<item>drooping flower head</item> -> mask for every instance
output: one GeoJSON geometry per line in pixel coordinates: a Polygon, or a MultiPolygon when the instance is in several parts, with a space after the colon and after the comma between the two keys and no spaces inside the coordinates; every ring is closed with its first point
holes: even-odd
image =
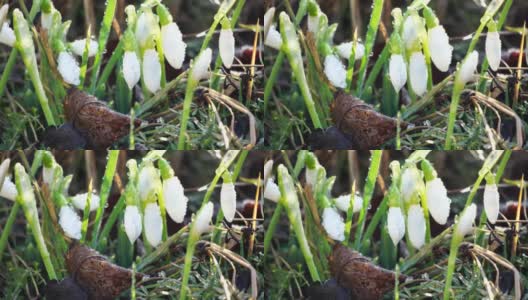
{"type": "Polygon", "coordinates": [[[422,169],[424,173],[426,181],[426,190],[427,204],[429,212],[436,222],[443,225],[447,222],[447,218],[449,217],[451,200],[447,195],[447,191],[442,180],[438,176],[432,165],[428,160],[424,159],[422,162],[422,169]]]}
{"type": "Polygon", "coordinates": [[[426,226],[424,214],[422,207],[418,204],[414,204],[409,207],[407,218],[407,227],[410,241],[412,245],[415,249],[419,249],[423,246],[425,242],[426,226]]]}
{"type": "Polygon", "coordinates": [[[73,55],[66,51],[59,52],[58,60],[58,64],[57,68],[63,79],[66,82],[73,85],[80,85],[80,68],[78,64],[73,55]]]}
{"type": "Polygon", "coordinates": [[[424,17],[425,17],[428,29],[428,42],[429,50],[431,55],[431,59],[435,65],[440,71],[444,72],[448,71],[452,58],[453,47],[449,44],[449,38],[443,26],[439,24],[438,20],[432,9],[427,6],[424,9],[424,17]]]}
{"type": "Polygon", "coordinates": [[[155,247],[161,242],[162,236],[163,224],[159,205],[156,203],[148,203],[145,208],[144,215],[145,236],[150,245],[155,247]]]}
{"type": "Polygon", "coordinates": [[[495,181],[494,175],[490,173],[486,177],[486,183],[483,196],[484,210],[485,208],[486,216],[490,223],[495,224],[498,218],[499,213],[500,209],[500,197],[497,185],[495,181]]]}
{"type": "Polygon", "coordinates": [[[222,22],[222,28],[219,35],[219,52],[223,63],[226,68],[231,68],[234,60],[235,54],[235,40],[233,32],[231,28],[231,23],[229,19],[225,18],[222,22]]]}
{"type": "Polygon", "coordinates": [[[459,83],[464,85],[468,82],[474,80],[479,58],[479,53],[475,50],[463,61],[459,71],[459,83]]]}
{"type": "Polygon", "coordinates": [[[473,223],[475,219],[477,210],[476,204],[473,203],[463,211],[458,219],[456,230],[455,235],[456,233],[459,237],[463,237],[468,234],[472,233],[473,229],[473,223]]]}
{"type": "Polygon", "coordinates": [[[199,55],[193,62],[193,64],[191,72],[191,78],[197,82],[203,79],[209,78],[209,74],[208,70],[212,59],[212,50],[209,48],[207,48],[199,54],[199,55]]]}
{"type": "Polygon", "coordinates": [[[234,185],[231,178],[231,176],[227,171],[224,175],[224,180],[221,187],[220,198],[221,207],[225,218],[228,222],[232,222],[236,212],[236,193],[234,185]]]}
{"type": "Polygon", "coordinates": [[[81,239],[81,229],[82,223],[78,214],[74,210],[71,206],[67,205],[63,205],[60,209],[59,216],[59,223],[65,234],[69,237],[77,240],[81,239]]]}
{"type": "Polygon", "coordinates": [[[322,219],[322,225],[327,233],[331,238],[335,240],[342,241],[345,239],[344,230],[345,232],[345,225],[343,219],[339,213],[336,209],[331,207],[328,207],[323,210],[322,219]]]}
{"type": "Polygon", "coordinates": [[[486,37],[485,48],[486,56],[488,60],[490,68],[494,71],[496,71],[500,65],[502,53],[501,55],[501,43],[500,36],[497,30],[497,26],[495,20],[488,21],[488,32],[486,37]]]}
{"type": "Polygon", "coordinates": [[[387,226],[389,235],[395,246],[399,243],[400,240],[404,237],[405,233],[405,222],[404,217],[402,211],[400,207],[389,207],[387,218],[387,226]]]}
{"type": "Polygon", "coordinates": [[[148,90],[152,93],[156,93],[161,87],[161,65],[159,59],[159,55],[155,49],[149,49],[145,51],[143,58],[143,78],[146,86],[148,90]]]}
{"type": "Polygon", "coordinates": [[[182,223],[186,214],[187,208],[188,199],[184,193],[184,189],[178,177],[175,176],[171,178],[163,181],[163,191],[166,209],[168,214],[174,221],[178,223],[182,223]]]}

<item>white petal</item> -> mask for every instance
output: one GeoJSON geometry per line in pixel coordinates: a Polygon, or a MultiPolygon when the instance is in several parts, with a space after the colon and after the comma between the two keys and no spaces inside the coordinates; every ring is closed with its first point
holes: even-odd
{"type": "Polygon", "coordinates": [[[268,179],[271,178],[272,174],[271,174],[274,162],[273,160],[267,160],[265,164],[263,169],[263,173],[264,179],[268,179]]]}
{"type": "Polygon", "coordinates": [[[16,198],[18,194],[16,187],[16,186],[13,182],[9,177],[6,177],[2,186],[0,189],[0,197],[2,197],[12,201],[16,201],[16,198]]]}
{"type": "Polygon", "coordinates": [[[208,48],[202,52],[195,60],[193,63],[192,71],[191,72],[191,76],[194,80],[199,81],[203,79],[209,78],[209,74],[208,70],[212,59],[212,49],[208,48]]]}
{"type": "Polygon", "coordinates": [[[405,233],[405,222],[404,217],[400,208],[398,207],[390,207],[388,211],[387,222],[388,232],[395,246],[396,246],[403,237],[405,233]]]}
{"type": "Polygon", "coordinates": [[[447,196],[447,191],[441,179],[438,177],[426,183],[426,192],[428,209],[431,215],[437,223],[442,224],[442,225],[446,223],[449,216],[451,200],[447,196]]]}
{"type": "Polygon", "coordinates": [[[1,25],[6,21],[9,8],[9,6],[8,4],[4,4],[4,5],[0,7],[0,25],[1,25]]]}
{"type": "MultiPolygon", "coordinates": [[[[84,52],[86,45],[86,39],[80,39],[70,43],[70,45],[73,53],[79,56],[82,56],[84,52]]],[[[98,42],[94,40],[91,40],[88,52],[88,56],[91,57],[95,56],[98,50],[98,42]]]]}
{"type": "Polygon", "coordinates": [[[329,55],[325,57],[324,66],[324,70],[325,74],[328,79],[334,86],[342,88],[346,88],[346,70],[343,64],[339,59],[339,58],[334,55],[329,55]]]}
{"type": "Polygon", "coordinates": [[[318,14],[315,16],[308,15],[307,25],[308,31],[313,33],[315,35],[318,33],[319,29],[319,25],[320,15],[318,14]]]}
{"type": "Polygon", "coordinates": [[[213,214],[213,209],[214,207],[212,202],[208,202],[203,208],[199,210],[194,221],[194,222],[191,234],[194,235],[200,235],[208,230],[210,226],[209,225],[211,221],[213,214]]]}
{"type": "Polygon", "coordinates": [[[65,82],[74,85],[80,85],[80,69],[78,64],[74,57],[69,53],[64,51],[59,54],[58,61],[58,70],[65,82]]]}
{"type": "Polygon", "coordinates": [[[145,236],[150,245],[155,247],[161,242],[163,225],[159,206],[155,203],[148,203],[145,209],[144,218],[145,232],[145,236]]]}
{"type": "Polygon", "coordinates": [[[472,81],[475,77],[475,73],[477,68],[479,55],[477,51],[475,49],[462,64],[460,68],[460,72],[459,77],[461,82],[465,84],[470,81],[472,81]]]}
{"type": "MultiPolygon", "coordinates": [[[[347,213],[350,205],[350,194],[345,194],[347,195],[342,195],[336,198],[335,200],[335,204],[338,209],[346,213],[347,213]]],[[[353,210],[354,213],[358,212],[362,209],[363,201],[362,197],[358,195],[355,195],[354,199],[353,210]]]]}
{"type": "Polygon", "coordinates": [[[148,11],[140,14],[136,22],[136,29],[135,33],[136,39],[141,47],[145,47],[149,41],[151,41],[157,33],[159,33],[158,21],[156,16],[150,11],[148,11]]]}
{"type": "MultiPolygon", "coordinates": [[[[7,177],[9,167],[11,162],[9,158],[2,161],[2,163],[0,165],[0,185],[2,184],[2,180],[7,177]]],[[[0,187],[1,189],[1,185],[0,187]]]]}
{"type": "Polygon", "coordinates": [[[171,66],[176,69],[180,69],[182,66],[185,58],[186,44],[183,40],[182,34],[177,24],[173,22],[162,27],[161,31],[162,39],[163,51],[166,59],[171,66]]]}
{"type": "Polygon", "coordinates": [[[132,245],[140,235],[142,231],[142,225],[141,216],[139,212],[138,207],[133,205],[130,205],[125,207],[124,221],[124,225],[127,236],[132,245]]]}
{"type": "Polygon", "coordinates": [[[42,13],[41,16],[41,26],[45,29],[49,31],[50,27],[51,28],[53,21],[53,13],[51,12],[49,13],[42,13]]]}
{"type": "Polygon", "coordinates": [[[81,229],[82,223],[79,216],[77,214],[69,205],[65,205],[61,207],[59,215],[59,223],[61,227],[67,236],[71,238],[79,240],[81,237],[81,229]]]}
{"type": "Polygon", "coordinates": [[[305,173],[305,180],[307,185],[311,185],[313,190],[317,182],[317,180],[318,168],[310,169],[311,168],[306,168],[305,173]]]}
{"type": "MultiPolygon", "coordinates": [[[[87,201],[88,195],[88,193],[84,193],[82,194],[78,194],[73,197],[72,198],[72,202],[75,207],[80,210],[84,210],[87,201]]],[[[94,211],[95,210],[99,207],[99,203],[100,199],[98,195],[93,193],[92,193],[91,197],[90,206],[90,211],[94,211]]]]}
{"type": "Polygon", "coordinates": [[[16,37],[14,32],[7,22],[4,22],[0,31],[0,43],[6,44],[7,45],[11,47],[13,47],[15,42],[16,42],[16,37]]]}
{"type": "Polygon", "coordinates": [[[475,219],[477,210],[476,204],[473,203],[461,213],[461,215],[458,220],[457,225],[457,230],[456,234],[463,237],[464,236],[473,232],[473,223],[475,219]]]}
{"type": "Polygon", "coordinates": [[[420,52],[415,52],[411,55],[409,68],[410,72],[410,80],[411,86],[413,90],[419,97],[426,93],[427,87],[428,73],[425,59],[424,55],[420,52]]]}
{"type": "Polygon", "coordinates": [[[43,183],[47,184],[50,189],[54,179],[54,168],[48,168],[44,166],[42,170],[42,177],[43,183]]]}
{"type": "Polygon", "coordinates": [[[403,56],[399,54],[393,54],[390,59],[389,66],[389,74],[392,84],[398,93],[405,84],[407,80],[407,71],[405,62],[403,56]]]}
{"type": "Polygon", "coordinates": [[[402,197],[405,202],[409,202],[414,195],[423,188],[424,185],[421,172],[417,168],[413,167],[409,167],[404,170],[402,174],[401,183],[401,191],[402,197]]]}
{"type": "Polygon", "coordinates": [[[418,39],[418,26],[419,26],[415,20],[415,17],[411,16],[408,16],[405,20],[403,26],[402,39],[407,49],[411,48],[416,42],[418,39]]]}
{"type": "Polygon", "coordinates": [[[268,26],[268,24],[270,24],[274,17],[275,13],[275,7],[272,7],[268,9],[264,15],[264,28],[267,28],[268,26]]]}
{"type": "Polygon", "coordinates": [[[138,58],[135,52],[131,51],[124,52],[123,63],[123,74],[124,78],[128,85],[129,89],[133,89],[134,86],[139,82],[141,73],[140,63],[138,58]]]}
{"type": "Polygon", "coordinates": [[[344,233],[345,229],[345,225],[343,219],[336,209],[329,207],[324,209],[322,216],[322,225],[325,229],[327,233],[331,238],[335,240],[342,241],[345,239],[344,233]]]}
{"type": "Polygon", "coordinates": [[[270,177],[267,182],[264,191],[264,198],[272,201],[276,203],[278,203],[281,195],[280,190],[277,184],[270,177]]]}
{"type": "Polygon", "coordinates": [[[496,31],[492,32],[488,32],[486,37],[485,50],[486,54],[489,64],[490,68],[495,71],[497,70],[500,64],[501,60],[501,42],[499,33],[496,31]]]}
{"type": "Polygon", "coordinates": [[[156,191],[156,186],[159,181],[159,174],[156,168],[152,164],[148,164],[143,166],[140,171],[138,177],[138,190],[141,201],[145,201],[150,200],[156,191]]]}
{"type": "Polygon", "coordinates": [[[231,68],[234,59],[235,53],[235,40],[232,29],[221,29],[219,37],[219,52],[223,63],[227,68],[231,68]]]}
{"type": "Polygon", "coordinates": [[[161,66],[158,54],[156,50],[152,49],[148,49],[144,54],[143,61],[143,76],[145,84],[147,88],[151,93],[155,93],[160,89],[161,83],[161,66]]]}
{"type": "Polygon", "coordinates": [[[432,60],[435,65],[440,71],[444,72],[448,71],[452,58],[453,47],[449,43],[449,38],[443,26],[437,26],[429,30],[428,35],[428,42],[432,60]]]}
{"type": "Polygon", "coordinates": [[[233,183],[223,183],[221,189],[220,197],[221,207],[225,218],[228,222],[232,222],[235,215],[236,209],[236,193],[235,188],[233,183]]]}
{"type": "Polygon", "coordinates": [[[174,221],[178,223],[182,223],[184,219],[187,209],[188,198],[184,195],[184,189],[178,177],[175,176],[163,181],[163,193],[167,212],[174,221]]]}
{"type": "Polygon", "coordinates": [[[488,185],[488,183],[485,187],[483,196],[484,200],[484,208],[488,219],[490,223],[495,224],[497,220],[499,214],[500,196],[498,190],[497,184],[488,185]]]}
{"type": "Polygon", "coordinates": [[[408,213],[407,226],[409,235],[409,239],[413,247],[417,249],[421,248],[425,244],[425,239],[426,227],[424,214],[421,205],[412,205],[409,209],[408,213]]]}
{"type": "Polygon", "coordinates": [[[273,48],[279,51],[282,45],[282,39],[281,35],[277,30],[275,26],[276,25],[271,25],[265,40],[265,45],[269,47],[273,48]]]}
{"type": "MultiPolygon", "coordinates": [[[[350,57],[352,50],[353,46],[353,42],[347,42],[339,45],[337,47],[338,54],[344,59],[348,60],[350,57]]],[[[363,44],[359,43],[356,44],[355,60],[357,60],[363,57],[364,56],[365,48],[363,44]]]]}

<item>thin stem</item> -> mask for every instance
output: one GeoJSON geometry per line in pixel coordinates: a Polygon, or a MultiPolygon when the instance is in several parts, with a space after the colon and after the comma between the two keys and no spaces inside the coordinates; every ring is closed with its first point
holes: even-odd
{"type": "Polygon", "coordinates": [[[12,207],[6,223],[2,231],[2,234],[0,238],[0,258],[1,258],[5,248],[7,245],[8,238],[10,233],[11,233],[12,227],[14,223],[16,220],[17,214],[20,208],[20,205],[17,200],[12,207]]]}
{"type": "Polygon", "coordinates": [[[177,150],[185,150],[185,140],[187,125],[190,115],[190,111],[193,95],[194,95],[194,91],[198,83],[194,79],[188,78],[184,101],[183,105],[182,118],[180,125],[180,133],[179,131],[177,150]]]}
{"type": "MultiPolygon", "coordinates": [[[[120,214],[126,206],[125,196],[124,198],[123,194],[119,199],[117,203],[113,208],[111,213],[107,219],[104,225],[99,238],[100,244],[105,244],[108,237],[113,226],[117,220],[120,214]]],[[[101,250],[101,246],[99,244],[97,249],[101,250]]]]}
{"type": "Polygon", "coordinates": [[[444,291],[443,300],[447,300],[451,299],[451,288],[453,275],[454,273],[457,256],[458,249],[462,238],[459,238],[456,233],[456,224],[453,232],[453,236],[451,241],[450,252],[448,260],[447,272],[446,277],[444,291]]]}
{"type": "Polygon", "coordinates": [[[103,69],[103,73],[102,71],[100,78],[98,80],[97,87],[101,86],[102,85],[106,85],[107,82],[115,66],[118,62],[123,56],[123,52],[124,52],[122,39],[121,39],[114,50],[110,58],[103,69]]]}
{"type": "Polygon", "coordinates": [[[273,235],[279,222],[283,209],[283,205],[278,204],[275,209],[269,224],[265,234],[264,241],[264,257],[266,257],[267,253],[268,253],[271,246],[271,242],[273,238],[273,235]]]}

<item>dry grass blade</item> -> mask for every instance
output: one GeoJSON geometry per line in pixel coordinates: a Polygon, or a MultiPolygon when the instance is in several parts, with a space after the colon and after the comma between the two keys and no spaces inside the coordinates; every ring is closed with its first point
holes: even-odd
{"type": "Polygon", "coordinates": [[[520,221],[522,202],[524,187],[524,174],[521,179],[520,188],[518,198],[518,203],[516,213],[515,225],[515,229],[513,237],[512,248],[512,257],[515,257],[517,253],[518,241],[519,239],[520,221]]]}
{"type": "Polygon", "coordinates": [[[522,71],[521,69],[524,55],[523,54],[526,35],[526,23],[523,23],[523,28],[521,42],[519,50],[520,51],[517,66],[516,82],[515,86],[513,104],[514,109],[517,106],[519,98],[520,91],[520,87],[522,76],[522,71]]]}

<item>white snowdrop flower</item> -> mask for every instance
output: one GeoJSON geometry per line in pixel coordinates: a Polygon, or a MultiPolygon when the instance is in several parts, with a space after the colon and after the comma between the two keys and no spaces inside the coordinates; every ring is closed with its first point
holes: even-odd
{"type": "Polygon", "coordinates": [[[225,218],[228,222],[232,222],[235,215],[236,209],[236,193],[234,185],[232,182],[224,182],[221,187],[220,198],[221,207],[225,218]]]}
{"type": "Polygon", "coordinates": [[[0,29],[3,23],[4,25],[4,23],[7,18],[8,10],[9,10],[9,6],[8,4],[4,4],[1,8],[0,6],[0,29]]]}
{"type": "Polygon", "coordinates": [[[401,194],[403,199],[405,203],[408,203],[411,199],[419,190],[423,188],[424,183],[423,182],[422,176],[419,170],[415,167],[411,167],[405,169],[402,174],[401,181],[401,194]]]}
{"type": "Polygon", "coordinates": [[[476,204],[473,203],[462,212],[458,220],[457,224],[456,235],[457,233],[460,237],[464,237],[464,236],[473,232],[473,223],[475,219],[477,211],[477,209],[476,204]]]}
{"type": "Polygon", "coordinates": [[[0,43],[2,43],[11,47],[13,47],[15,42],[16,42],[16,37],[14,32],[7,22],[4,22],[2,26],[0,32],[0,43]]]}
{"type": "Polygon", "coordinates": [[[484,198],[484,208],[488,219],[490,223],[495,224],[498,218],[499,212],[500,198],[497,185],[495,184],[486,184],[485,186],[483,198],[484,198]]]}
{"type": "Polygon", "coordinates": [[[313,190],[317,182],[317,180],[318,168],[312,168],[314,169],[306,168],[305,173],[305,177],[306,185],[311,185],[313,190]]]}
{"type": "Polygon", "coordinates": [[[132,245],[141,234],[142,230],[142,222],[140,213],[138,207],[134,205],[129,205],[125,207],[124,219],[124,223],[125,231],[132,245]]]}
{"type": "Polygon", "coordinates": [[[388,211],[387,220],[388,233],[395,246],[399,243],[400,240],[404,237],[405,231],[405,221],[400,207],[390,207],[388,211]]]}
{"type": "Polygon", "coordinates": [[[319,29],[319,27],[320,15],[318,14],[314,16],[308,14],[307,24],[307,28],[309,32],[313,33],[315,35],[318,33],[319,29]]]}
{"type": "Polygon", "coordinates": [[[441,179],[438,177],[426,183],[426,193],[428,209],[431,215],[437,223],[442,224],[442,225],[446,223],[449,216],[451,200],[447,195],[447,191],[441,179]]]}
{"type": "Polygon", "coordinates": [[[270,24],[274,17],[275,13],[275,7],[272,7],[268,9],[264,15],[264,28],[267,28],[269,24],[270,24]]]}
{"type": "Polygon", "coordinates": [[[209,77],[209,73],[208,71],[212,58],[212,50],[209,48],[207,48],[197,57],[193,63],[191,74],[192,79],[196,81],[201,81],[199,80],[205,79],[209,77]]]}
{"type": "Polygon", "coordinates": [[[131,51],[124,52],[123,63],[123,74],[124,78],[128,85],[129,89],[133,89],[134,86],[139,82],[141,73],[141,69],[139,60],[135,52],[131,51]]]}
{"type": "Polygon", "coordinates": [[[59,215],[59,223],[61,227],[67,236],[71,238],[79,240],[81,237],[81,229],[82,223],[79,217],[72,207],[68,205],[63,205],[60,210],[59,215]]]}
{"type": "Polygon", "coordinates": [[[148,203],[145,208],[144,215],[145,236],[150,245],[155,247],[161,242],[162,234],[163,224],[160,211],[160,208],[157,203],[148,203]]]}
{"type": "Polygon", "coordinates": [[[188,199],[184,193],[184,189],[178,177],[175,176],[163,181],[163,193],[167,212],[174,221],[178,223],[182,223],[186,214],[187,208],[188,199]]]}
{"type": "Polygon", "coordinates": [[[186,44],[183,40],[182,34],[178,26],[175,22],[173,22],[166,25],[162,26],[161,30],[162,44],[164,55],[168,62],[173,68],[177,69],[181,68],[185,59],[186,44]]]}
{"type": "Polygon", "coordinates": [[[41,15],[41,27],[49,31],[50,27],[51,28],[53,21],[53,12],[48,13],[44,13],[44,11],[41,15]]]}
{"type": "Polygon", "coordinates": [[[407,220],[407,224],[409,239],[412,245],[415,249],[419,249],[424,245],[425,241],[426,226],[425,219],[422,207],[416,204],[410,206],[408,213],[407,220]]]}
{"type": "Polygon", "coordinates": [[[49,168],[45,166],[42,169],[42,177],[43,183],[47,184],[49,188],[51,188],[54,178],[54,169],[53,167],[49,168]]]}
{"type": "Polygon", "coordinates": [[[472,52],[462,64],[460,68],[459,80],[464,84],[468,82],[473,80],[475,76],[474,76],[477,68],[479,55],[477,51],[476,50],[472,52]]]}
{"type": "Polygon", "coordinates": [[[277,50],[281,50],[280,49],[282,45],[282,38],[280,32],[278,31],[277,30],[275,25],[271,25],[269,30],[266,36],[264,44],[267,46],[277,50]]]}
{"type": "Polygon", "coordinates": [[[408,49],[412,48],[415,43],[417,42],[419,38],[418,25],[415,19],[416,18],[412,16],[408,16],[405,20],[403,25],[402,38],[403,41],[407,49],[408,49]]]}
{"type": "Polygon", "coordinates": [[[151,93],[155,93],[160,89],[161,85],[161,66],[158,54],[156,50],[152,49],[149,49],[145,51],[143,59],[143,76],[145,84],[147,88],[151,93]]]}
{"type": "MultiPolygon", "coordinates": [[[[347,42],[341,44],[336,47],[338,54],[344,59],[348,60],[350,57],[352,50],[353,46],[353,42],[347,42]]],[[[365,52],[365,48],[364,45],[358,42],[356,45],[355,60],[357,60],[363,57],[365,52]]]]}
{"type": "Polygon", "coordinates": [[[0,165],[0,187],[1,189],[2,180],[7,177],[9,167],[11,162],[10,159],[5,159],[0,165]]]}
{"type": "Polygon", "coordinates": [[[219,36],[219,50],[220,56],[225,67],[229,69],[232,65],[234,60],[235,54],[235,40],[232,29],[221,29],[219,36]]]}
{"type": "Polygon", "coordinates": [[[156,16],[150,11],[146,11],[141,13],[138,18],[136,22],[136,26],[135,35],[137,41],[140,47],[144,48],[149,42],[153,40],[157,32],[159,33],[158,21],[156,16]]]}
{"type": "Polygon", "coordinates": [[[413,90],[419,97],[426,93],[427,87],[428,73],[425,59],[424,55],[420,52],[414,52],[411,56],[409,65],[410,79],[411,86],[413,90]]]}
{"type": "Polygon", "coordinates": [[[336,209],[331,207],[328,207],[324,209],[322,216],[322,225],[327,233],[331,238],[335,240],[342,241],[345,239],[344,233],[345,229],[345,224],[342,217],[336,209]]]}
{"type": "Polygon", "coordinates": [[[145,201],[150,200],[155,193],[159,179],[159,174],[156,168],[150,163],[141,168],[138,175],[138,190],[141,201],[145,201]]]}
{"type": "Polygon", "coordinates": [[[16,198],[18,194],[16,187],[16,186],[13,182],[8,176],[4,180],[3,184],[0,189],[0,197],[2,197],[12,201],[16,201],[16,198]]]}
{"type": "Polygon", "coordinates": [[[389,76],[393,86],[398,93],[406,83],[407,79],[407,71],[405,62],[403,56],[399,54],[392,54],[389,63],[389,76]]]}
{"type": "Polygon", "coordinates": [[[77,62],[74,57],[70,53],[66,51],[62,51],[59,55],[58,60],[58,70],[62,77],[64,81],[70,84],[75,85],[80,85],[80,68],[77,62]]]}
{"type": "Polygon", "coordinates": [[[209,225],[211,221],[213,214],[213,209],[214,207],[212,202],[208,202],[203,208],[199,210],[195,218],[191,233],[191,235],[199,236],[200,235],[208,230],[210,226],[209,225]]]}
{"type": "Polygon", "coordinates": [[[264,165],[263,169],[263,173],[264,179],[268,179],[272,177],[272,172],[274,161],[272,160],[268,160],[264,165]]]}
{"type": "MultiPolygon", "coordinates": [[[[336,207],[340,210],[346,213],[348,211],[350,204],[350,194],[345,194],[347,195],[342,195],[336,198],[334,202],[335,202],[336,207]]],[[[354,195],[353,213],[359,212],[362,208],[363,202],[363,198],[358,195],[354,195]]]]}
{"type": "Polygon", "coordinates": [[[452,58],[453,47],[449,44],[449,38],[443,26],[437,26],[428,30],[428,42],[432,60],[435,65],[440,71],[444,72],[448,71],[452,58]]]}
{"type": "Polygon", "coordinates": [[[278,203],[280,199],[281,195],[280,190],[277,184],[270,178],[266,183],[266,185],[264,191],[264,198],[272,201],[276,203],[278,203]]]}
{"type": "MultiPolygon", "coordinates": [[[[88,197],[88,193],[81,193],[83,194],[78,194],[73,197],[72,198],[72,202],[75,207],[80,210],[84,210],[88,197]]],[[[98,195],[93,193],[92,192],[89,210],[90,212],[96,210],[99,206],[100,199],[98,195]]]]}
{"type": "MultiPolygon", "coordinates": [[[[71,47],[73,53],[77,55],[82,57],[82,54],[83,56],[86,45],[86,39],[80,39],[70,43],[70,47],[71,47]]],[[[89,46],[88,52],[88,56],[91,57],[95,56],[98,50],[98,42],[92,39],[89,46]]]]}
{"type": "Polygon", "coordinates": [[[335,86],[341,88],[346,88],[346,71],[345,67],[338,57],[334,55],[329,55],[325,57],[324,66],[324,71],[326,76],[331,83],[335,86]]]}
{"type": "Polygon", "coordinates": [[[488,60],[490,68],[495,71],[497,70],[500,64],[501,60],[501,42],[499,33],[496,31],[491,31],[493,32],[488,31],[486,38],[485,44],[485,48],[486,56],[488,60]]]}

